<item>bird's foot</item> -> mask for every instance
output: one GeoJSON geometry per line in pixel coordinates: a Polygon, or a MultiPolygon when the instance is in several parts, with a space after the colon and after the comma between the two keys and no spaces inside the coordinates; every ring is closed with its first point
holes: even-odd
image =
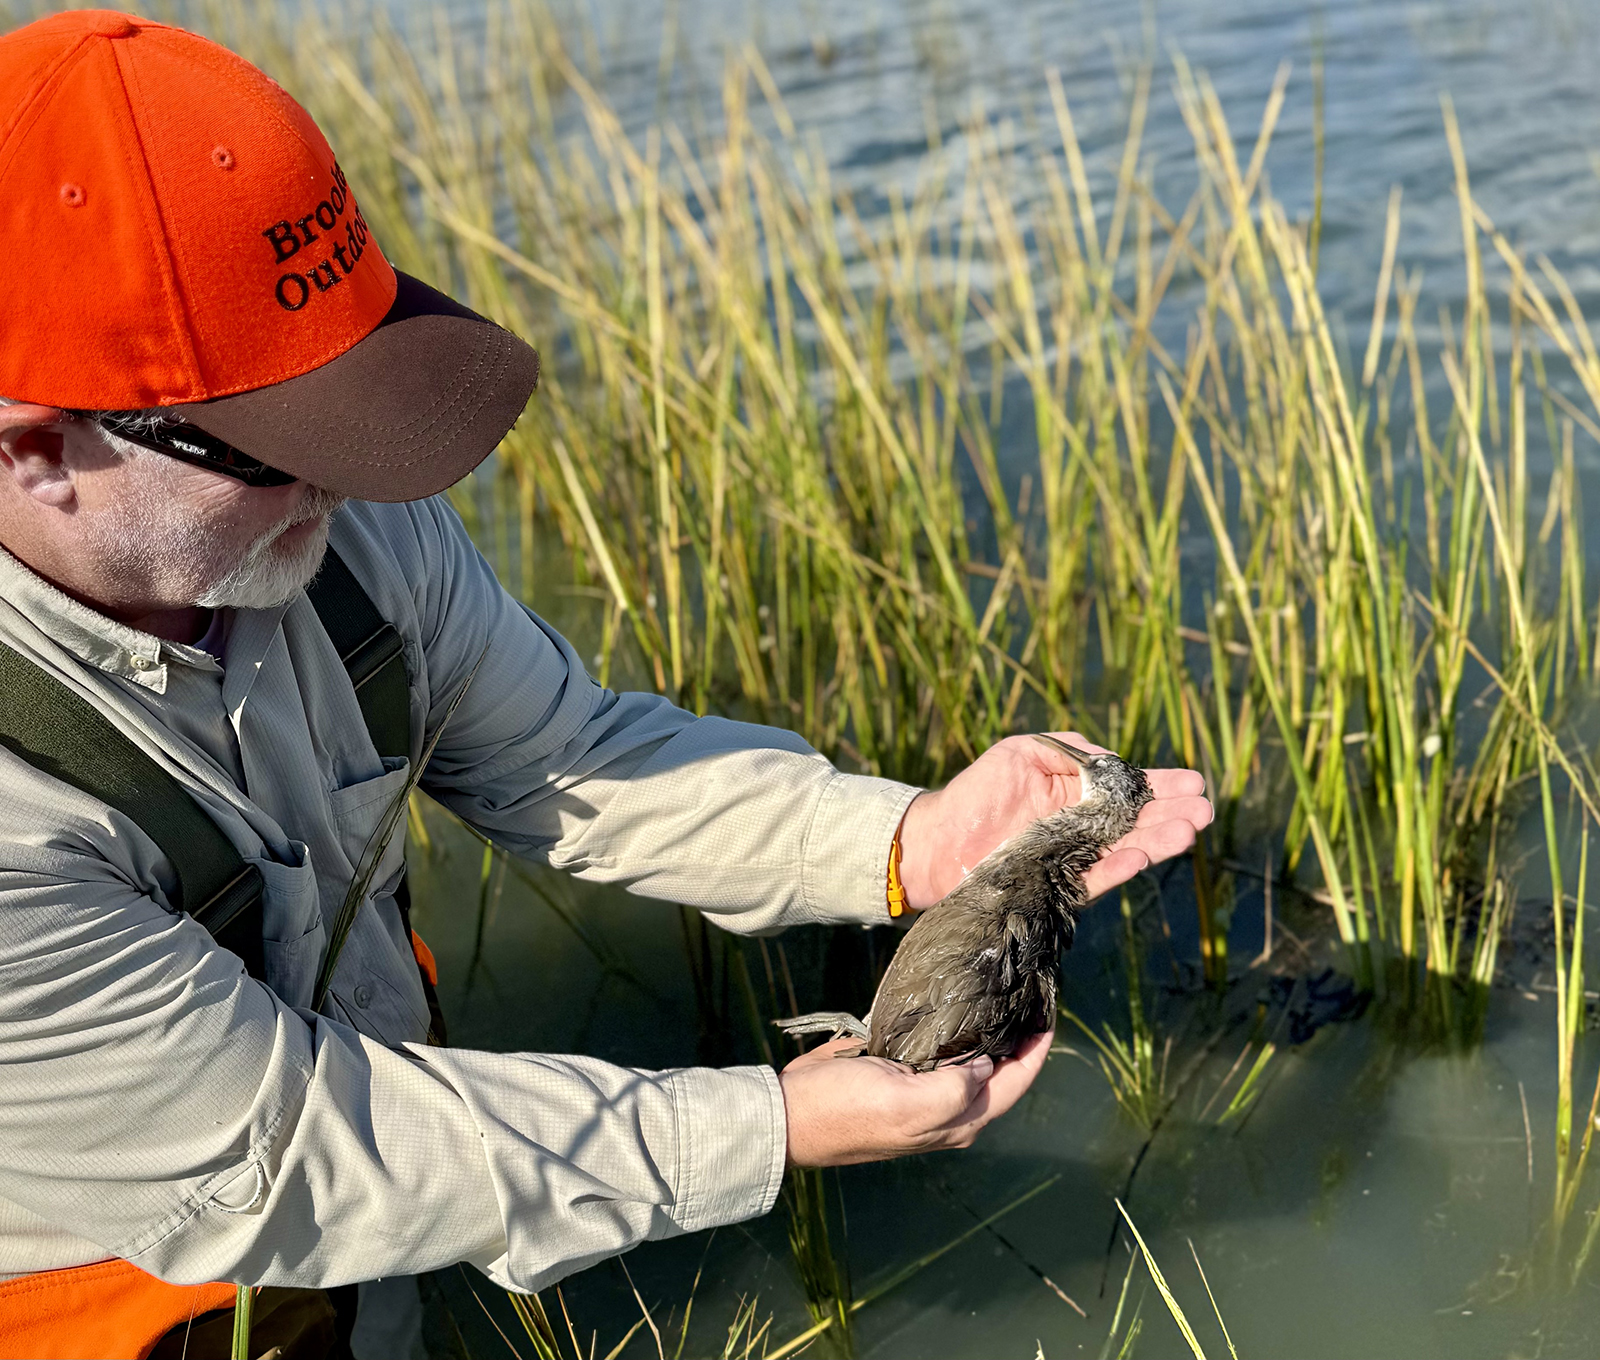
{"type": "Polygon", "coordinates": [[[867,1025],[849,1013],[843,1012],[815,1012],[787,1019],[773,1020],[773,1024],[791,1037],[819,1033],[828,1033],[831,1040],[847,1035],[865,1043],[869,1037],[867,1025]]]}

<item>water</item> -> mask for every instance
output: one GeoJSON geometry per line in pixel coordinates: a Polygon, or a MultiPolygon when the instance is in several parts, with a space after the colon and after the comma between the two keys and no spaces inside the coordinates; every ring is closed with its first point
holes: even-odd
{"type": "MultiPolygon", "coordinates": [[[[1246,1040],[1258,993],[1248,988],[1222,1018],[1174,980],[1167,953],[1156,948],[1148,963],[1158,1033],[1178,1034],[1177,1054],[1189,1054],[1231,1016],[1233,1025],[1180,1095],[1127,1188],[1146,1134],[1118,1112],[1104,1078],[1084,1060],[1058,1053],[1022,1106],[986,1133],[975,1151],[840,1172],[857,1291],[938,1245],[1052,1175],[1060,1179],[1033,1200],[858,1315],[858,1354],[884,1357],[1033,1356],[1036,1339],[1049,1357],[1100,1353],[1128,1257],[1125,1240],[1107,1253],[1115,1196],[1123,1196],[1212,1355],[1225,1353],[1188,1252],[1194,1242],[1241,1355],[1577,1355],[1590,1353],[1600,1305],[1591,1277],[1574,1291],[1550,1284],[1543,1238],[1551,1196],[1554,1093],[1553,1002],[1534,955],[1512,960],[1521,984],[1495,990],[1476,1050],[1396,1031],[1405,1010],[1380,1003],[1359,1020],[1327,1023],[1297,1046],[1269,1003],[1265,1029],[1284,1043],[1258,1104],[1242,1122],[1216,1123],[1229,1098],[1211,1099],[1246,1040]],[[1090,1314],[1082,1320],[1038,1278],[1042,1272],[1090,1314]]],[[[508,875],[472,982],[478,844],[440,824],[435,858],[416,857],[420,924],[439,955],[455,1042],[473,1046],[591,1052],[621,1063],[666,1066],[702,1060],[677,910],[534,874],[540,890],[593,926],[615,965],[637,972],[645,987],[611,973],[523,881],[508,875]]],[[[716,1236],[648,1245],[627,1258],[635,1282],[661,1313],[683,1302],[704,1259],[689,1354],[715,1353],[741,1296],[758,1294],[781,1342],[808,1326],[778,1215],[716,1236]]],[[[1108,1018],[1126,1030],[1117,906],[1102,902],[1067,965],[1067,998],[1093,1026],[1108,1018]]],[[[604,1351],[638,1314],[614,1264],[567,1282],[567,1299],[581,1328],[598,1327],[604,1351]]],[[[786,940],[803,999],[822,996],[828,937],[809,930],[786,940]]],[[[1151,1290],[1138,1355],[1183,1355],[1183,1343],[1151,1290]]],[[[1193,955],[1182,868],[1165,879],[1176,961],[1193,955]]],[[[1243,958],[1261,944],[1261,896],[1243,891],[1232,943],[1243,958]]],[[[1316,932],[1316,909],[1279,907],[1278,931],[1316,932]]],[[[729,1027],[735,1061],[752,1059],[747,1027],[737,1009],[729,1027]]],[[[1321,971],[1289,955],[1273,970],[1284,977],[1321,971]]],[[[1090,1046],[1063,1027],[1059,1039],[1086,1055],[1090,1046]]],[[[758,980],[759,950],[744,944],[758,980]]]]}
{"type": "Polygon", "coordinates": [[[1291,95],[1267,162],[1274,190],[1293,214],[1309,215],[1312,198],[1311,66],[1319,47],[1326,67],[1326,149],[1322,279],[1325,296],[1363,327],[1370,312],[1389,190],[1399,183],[1406,198],[1400,261],[1428,270],[1428,298],[1458,306],[1463,293],[1459,217],[1438,99],[1448,91],[1460,118],[1476,196],[1514,242],[1552,257],[1584,296],[1595,286],[1600,229],[1600,184],[1592,159],[1600,143],[1600,106],[1592,98],[1594,60],[1600,53],[1600,11],[1577,0],[1432,0],[1316,6],[1273,0],[1174,0],[1145,6],[1112,1],[896,4],[885,0],[819,0],[797,6],[762,5],[752,0],[697,0],[696,4],[595,0],[572,8],[596,31],[594,50],[610,98],[633,131],[665,115],[692,132],[715,121],[722,53],[750,40],[762,50],[799,129],[820,141],[838,184],[872,202],[893,187],[910,188],[935,126],[944,142],[959,144],[975,105],[993,124],[1012,119],[1017,137],[1058,145],[1042,72],[1059,70],[1095,185],[1107,200],[1122,147],[1133,74],[1147,51],[1155,58],[1157,96],[1144,146],[1159,194],[1178,206],[1192,181],[1192,141],[1171,97],[1169,51],[1178,51],[1213,80],[1237,137],[1252,137],[1279,64],[1292,65],[1291,95]]]}
{"type": "MultiPolygon", "coordinates": [[[[1481,1045],[1423,1032],[1394,999],[1349,1019],[1324,1006],[1310,1035],[1272,1061],[1261,1099],[1245,1119],[1219,1127],[1213,1094],[1257,1021],[1286,1041],[1280,1006],[1250,983],[1216,1013],[1190,987],[1192,914],[1182,865],[1162,880],[1163,910],[1144,910],[1157,1034],[1175,1034],[1174,1075],[1218,1026],[1227,1028],[1148,1146],[1091,1063],[1058,1054],[1026,1102],[970,1151],[840,1173],[857,1292],[1053,1175],[1050,1188],[858,1315],[857,1353],[888,1358],[1099,1355],[1128,1258],[1125,1235],[1107,1254],[1116,1195],[1123,1195],[1211,1355],[1227,1353],[1188,1250],[1193,1241],[1241,1355],[1586,1355],[1600,1331],[1600,1265],[1569,1287],[1548,1256],[1555,1112],[1554,1007],[1537,903],[1525,904],[1503,983],[1488,998],[1481,1045]],[[1090,1314],[1083,1320],[1039,1277],[1045,1275],[1090,1314]]],[[[1148,42],[1180,49],[1215,82],[1236,135],[1252,129],[1280,62],[1297,72],[1267,169],[1292,215],[1312,209],[1310,62],[1318,44],[1326,62],[1326,167],[1321,280],[1360,348],[1392,184],[1406,195],[1400,262],[1427,271],[1427,298],[1459,310],[1463,291],[1459,222],[1438,100],[1454,95],[1479,200],[1515,242],[1552,257],[1594,311],[1600,231],[1600,103],[1588,97],[1600,44],[1600,10],[1563,0],[1349,5],[1318,9],[1258,0],[1178,0],[1149,10],[1110,2],[901,5],[879,0],[766,7],[751,0],[699,0],[692,6],[597,0],[581,11],[594,36],[590,60],[631,129],[666,115],[694,132],[714,117],[721,52],[749,38],[762,48],[798,125],[819,139],[837,178],[869,209],[914,183],[931,127],[955,149],[975,102],[1019,139],[1052,138],[1041,70],[1059,68],[1098,189],[1106,190],[1122,141],[1130,78],[1148,42]]],[[[479,941],[478,844],[436,818],[434,857],[415,854],[419,922],[440,958],[455,1043],[493,1048],[581,1051],[645,1067],[753,1057],[749,1025],[739,1007],[709,1036],[696,1006],[678,909],[568,883],[541,871],[506,876],[479,941]]],[[[688,1354],[717,1353],[740,1297],[757,1294],[777,1345],[808,1326],[778,1215],[715,1236],[642,1247],[627,1263],[659,1320],[685,1300],[704,1260],[688,1354]]],[[[1067,1000],[1091,1022],[1127,1026],[1117,905],[1104,903],[1067,964],[1067,1000]]],[[[786,940],[804,1005],[863,1004],[870,963],[860,939],[807,931],[786,940]]],[[[603,1354],[638,1316],[619,1269],[609,1264],[568,1282],[566,1293],[581,1335],[596,1327],[603,1354]]],[[[1193,154],[1160,64],[1146,151],[1165,200],[1182,202],[1193,154]]],[[[1314,904],[1278,903],[1279,923],[1309,941],[1307,958],[1281,952],[1273,970],[1286,979],[1320,974],[1327,923],[1314,904]]],[[[1155,1291],[1146,1291],[1139,1356],[1187,1354],[1155,1291]]],[[[1231,945],[1236,961],[1260,949],[1264,903],[1242,877],[1231,945]]],[[[587,616],[571,598],[543,588],[536,603],[558,625],[584,629],[587,616]]],[[[1600,1188],[1588,1185],[1566,1232],[1570,1249],[1600,1188]]],[[[1595,1057],[1580,1054],[1579,1123],[1595,1057]]],[[[1595,447],[1579,442],[1580,467],[1596,470],[1595,447]]]]}

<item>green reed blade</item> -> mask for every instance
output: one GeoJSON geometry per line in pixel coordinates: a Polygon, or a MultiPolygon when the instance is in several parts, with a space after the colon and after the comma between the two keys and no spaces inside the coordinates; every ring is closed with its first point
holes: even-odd
{"type": "Polygon", "coordinates": [[[337,965],[360,907],[365,900],[378,866],[397,828],[401,826],[409,801],[452,717],[465,695],[489,650],[487,643],[444,710],[436,728],[402,786],[388,804],[369,838],[330,932],[327,950],[314,992],[312,1009],[319,1012],[325,1003],[337,965]]]}
{"type": "Polygon", "coordinates": [[[236,1289],[236,1294],[231,1349],[232,1360],[253,1360],[250,1344],[255,1296],[255,1288],[240,1284],[236,1289]]]}

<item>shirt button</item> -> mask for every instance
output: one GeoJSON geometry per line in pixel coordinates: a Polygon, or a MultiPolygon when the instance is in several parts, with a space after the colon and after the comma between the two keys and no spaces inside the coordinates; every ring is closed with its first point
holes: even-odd
{"type": "Polygon", "coordinates": [[[139,671],[147,671],[153,669],[158,663],[153,659],[140,655],[134,655],[131,661],[132,667],[139,671]]]}
{"type": "Polygon", "coordinates": [[[359,985],[354,989],[353,998],[358,1007],[364,1009],[369,1006],[371,998],[370,990],[364,985],[359,985]]]}

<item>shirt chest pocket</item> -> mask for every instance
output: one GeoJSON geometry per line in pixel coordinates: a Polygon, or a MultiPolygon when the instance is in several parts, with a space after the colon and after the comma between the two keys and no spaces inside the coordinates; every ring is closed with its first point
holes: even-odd
{"type": "Polygon", "coordinates": [[[351,874],[361,875],[387,832],[366,888],[366,897],[393,895],[404,869],[405,832],[403,803],[410,774],[410,761],[402,757],[383,757],[384,774],[335,790],[328,796],[333,827],[351,874]]]}

